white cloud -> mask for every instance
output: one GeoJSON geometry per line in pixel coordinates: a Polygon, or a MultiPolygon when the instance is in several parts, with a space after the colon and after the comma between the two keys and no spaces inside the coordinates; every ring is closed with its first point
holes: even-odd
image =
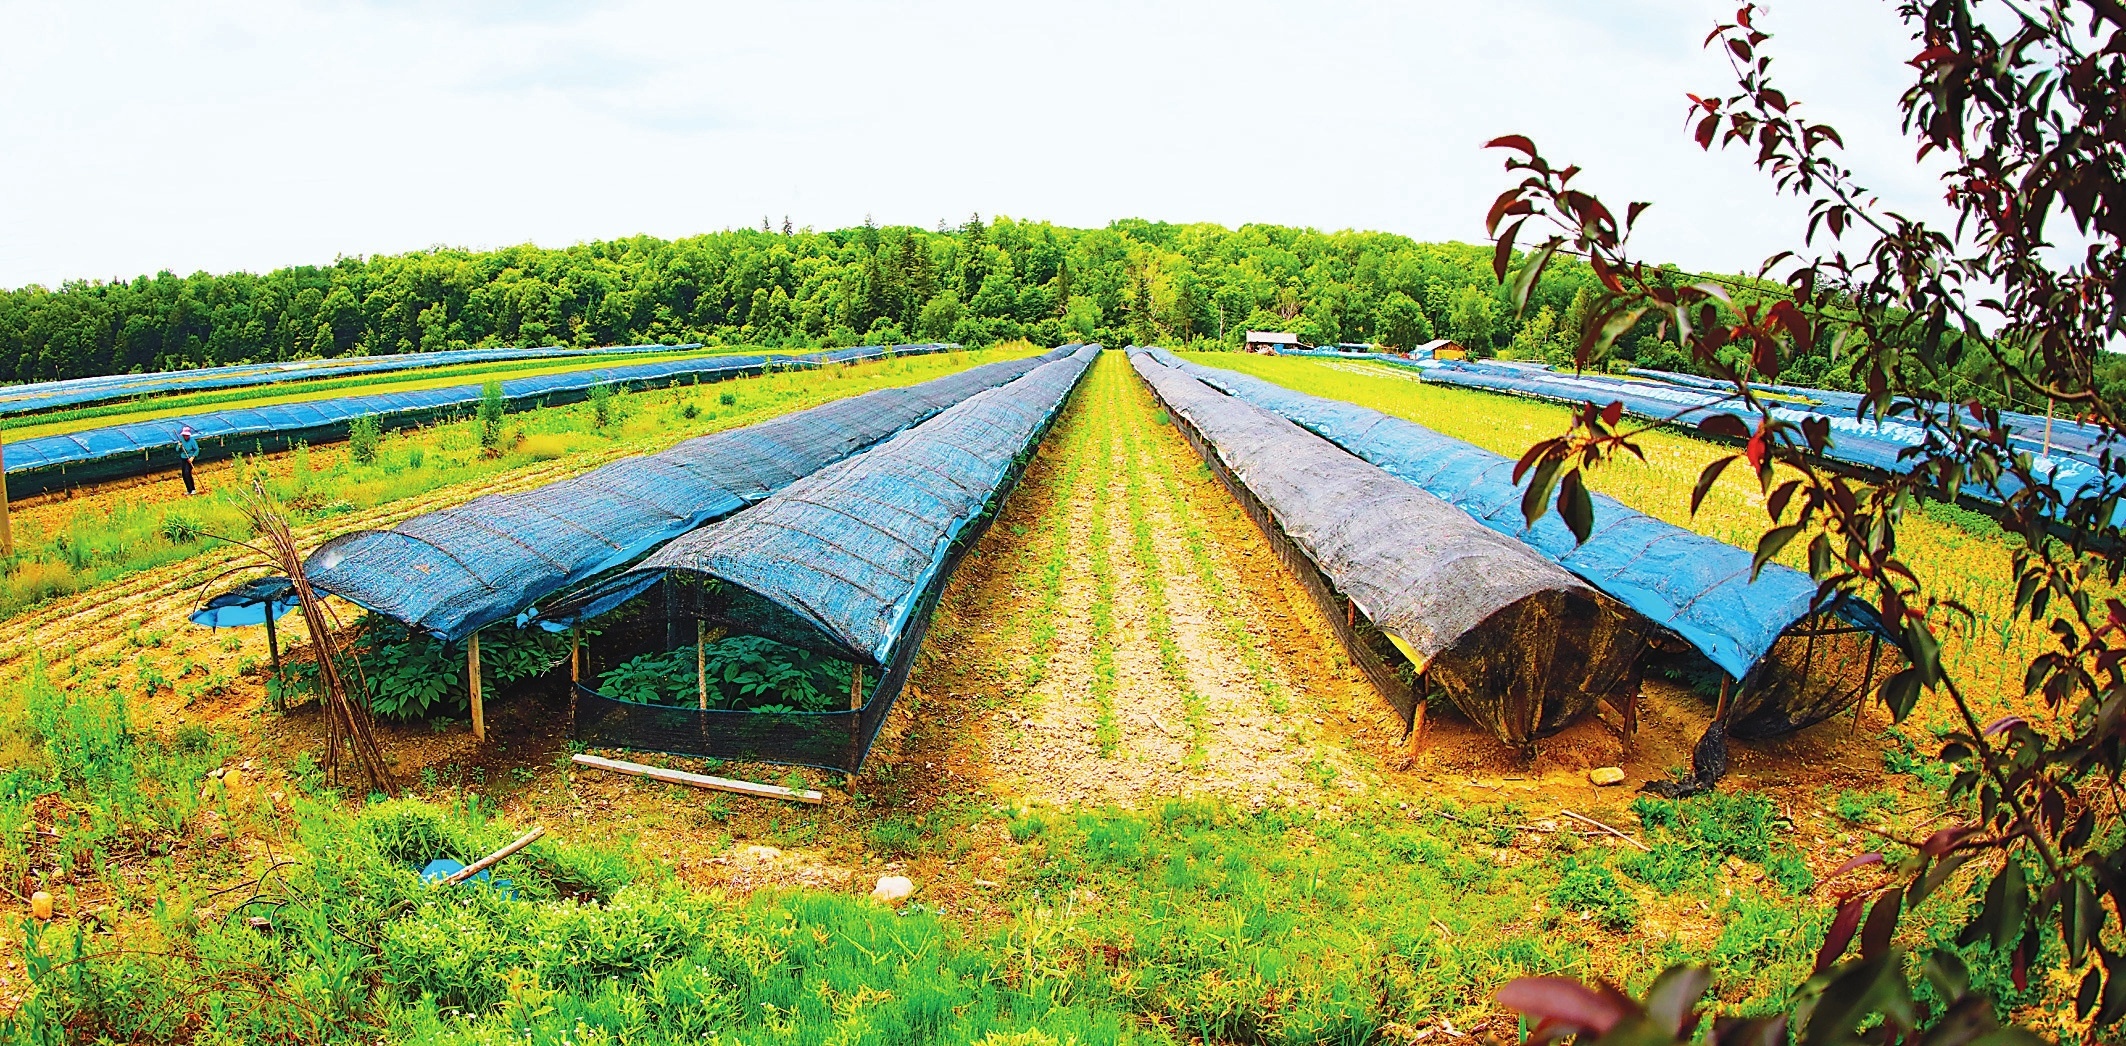
{"type": "MultiPolygon", "coordinates": [[[[252,269],[444,244],[486,247],[529,241],[552,245],[645,232],[667,237],[790,217],[821,228],[876,219],[927,226],[977,210],[1094,226],[1120,216],[1384,229],[1426,239],[1480,239],[1483,209],[1508,180],[1481,142],[1503,132],[1527,133],[1610,197],[1656,200],[1641,235],[1645,252],[1700,268],[1742,268],[1792,240],[1797,209],[1775,200],[1741,155],[1701,155],[1683,129],[1683,92],[1725,89],[1727,66],[1698,43],[1733,0],[1499,0],[1493,3],[1221,2],[1010,5],[993,3],[571,4],[270,3],[223,0],[200,5],[0,3],[0,144],[0,286],[174,271],[252,269]]],[[[1893,109],[1909,47],[1889,5],[1781,0],[1772,15],[1783,83],[1847,133],[1851,163],[1889,198],[1923,210],[1936,193],[1899,136],[1893,109]]]]}

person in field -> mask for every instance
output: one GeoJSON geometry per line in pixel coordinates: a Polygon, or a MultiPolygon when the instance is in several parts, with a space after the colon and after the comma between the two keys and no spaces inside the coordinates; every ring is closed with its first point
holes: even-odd
{"type": "Polygon", "coordinates": [[[198,494],[194,474],[194,463],[199,454],[200,448],[193,428],[188,424],[181,428],[178,437],[181,476],[185,486],[187,497],[198,494]]]}

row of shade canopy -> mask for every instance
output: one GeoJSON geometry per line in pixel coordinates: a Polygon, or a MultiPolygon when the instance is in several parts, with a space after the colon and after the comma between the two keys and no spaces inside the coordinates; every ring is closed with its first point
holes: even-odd
{"type": "MultiPolygon", "coordinates": [[[[850,769],[859,764],[903,679],[938,588],[1098,350],[1069,345],[1038,357],[979,367],[904,389],[883,390],[697,440],[521,494],[496,496],[328,542],[306,564],[313,586],[449,640],[495,624],[577,629],[682,578],[695,581],[686,615],[879,670],[879,684],[846,712],[809,716],[800,731],[783,730],[781,760],[850,769]]],[[[1819,609],[1815,585],[1797,572],[1773,565],[1752,580],[1749,554],[1598,498],[1594,536],[1579,545],[1553,516],[1525,526],[1508,460],[1402,420],[1151,350],[1131,349],[1132,365],[1274,536],[1289,542],[1367,627],[1347,642],[1379,641],[1506,742],[1525,747],[1602,699],[1629,701],[1648,645],[1668,641],[1739,683],[1728,718],[1738,736],[1777,734],[1818,720],[1857,699],[1857,692],[1798,701],[1765,666],[1782,640],[1826,617],[1842,618],[1841,633],[1883,635],[1867,607],[1841,601],[1819,609]]],[[[739,734],[773,716],[628,707],[579,688],[579,730],[585,706],[633,731],[639,746],[717,753],[710,734],[739,734]]],[[[255,623],[284,608],[270,583],[223,596],[200,612],[201,623],[255,623]]],[[[1408,716],[1415,698],[1406,684],[1397,703],[1408,716]]],[[[745,751],[776,758],[755,736],[745,751]]]]}
{"type": "MultiPolygon", "coordinates": [[[[1541,364],[1490,360],[1413,359],[1390,353],[1358,353],[1317,350],[1279,350],[1282,355],[1367,359],[1420,371],[1427,382],[1576,404],[1620,402],[1627,415],[1691,426],[1712,415],[1730,415],[1753,426],[1756,418],[1731,400],[1732,386],[1709,379],[1649,369],[1633,369],[1628,376],[1556,372],[1541,364]]],[[[1918,414],[1958,410],[1954,404],[1902,402],[1890,416],[1869,416],[1858,394],[1769,383],[1753,383],[1773,415],[1792,422],[1820,419],[1830,426],[1830,441],[1822,456],[1831,462],[1886,473],[1902,473],[1914,468],[1914,452],[1925,444],[1928,434],[1918,414]]],[[[2060,498],[2068,501],[2082,493],[2126,487],[2126,451],[2099,426],[2005,410],[2001,416],[2011,447],[2032,455],[2035,473],[2046,477],[2060,498]],[[2122,460],[2111,464],[2103,460],[2107,451],[2122,460]]],[[[1998,504],[2020,489],[2010,476],[1995,486],[1963,488],[1963,496],[1998,504]]]]}
{"type": "MultiPolygon", "coordinates": [[[[174,466],[181,430],[190,426],[205,460],[345,437],[356,418],[373,418],[384,429],[404,428],[463,413],[481,403],[484,385],[476,382],[438,388],[372,393],[260,406],[219,409],[32,438],[9,444],[5,452],[10,494],[22,496],[79,483],[109,480],[174,466]]],[[[859,347],[789,355],[724,355],[571,370],[511,379],[500,383],[507,410],[583,401],[594,388],[647,388],[751,376],[773,368],[806,368],[880,357],[924,354],[946,350],[949,345],[925,344],[859,347]]]]}
{"type": "MultiPolygon", "coordinates": [[[[703,725],[743,714],[677,708],[633,709],[634,719],[653,719],[646,731],[623,716],[606,730],[635,731],[634,745],[854,769],[894,699],[950,566],[1095,355],[1098,346],[1067,345],[1039,356],[984,365],[909,387],[874,391],[743,428],[706,436],[523,493],[492,496],[411,519],[390,529],[355,532],[327,542],[305,564],[313,587],[451,641],[504,622],[556,630],[576,628],[677,577],[697,596],[686,615],[731,631],[768,637],[879,670],[878,684],[846,713],[804,716],[804,729],[780,748],[735,750],[703,725]]],[[[203,624],[251,624],[286,611],[286,583],[270,579],[212,599],[193,618],[203,624]]],[[[579,720],[613,717],[612,703],[588,688],[579,692],[579,720]]]]}
{"type": "Polygon", "coordinates": [[[477,363],[660,352],[680,352],[701,348],[699,342],[673,345],[649,344],[596,348],[512,347],[414,352],[376,356],[353,356],[228,365],[182,370],[107,375],[0,386],[0,417],[25,415],[149,395],[248,387],[477,363]]]}
{"type": "MultiPolygon", "coordinates": [[[[1512,745],[1526,746],[1605,697],[1621,705],[1639,682],[1635,667],[1647,645],[1680,647],[1718,669],[1735,688],[1725,729],[1738,736],[1770,736],[1814,723],[1859,699],[1863,686],[1813,686],[1773,654],[1790,636],[1822,633],[1825,645],[1891,639],[1870,607],[1840,597],[1822,605],[1815,583],[1799,572],[1772,563],[1753,578],[1751,554],[1595,496],[1593,533],[1581,544],[1554,513],[1527,525],[1511,460],[1407,421],[1349,403],[1310,396],[1234,371],[1188,362],[1162,349],[1131,349],[1135,369],[1249,496],[1260,502],[1273,536],[1290,540],[1327,583],[1453,701],[1512,745]]],[[[1803,641],[1793,653],[1817,654],[1816,644],[1803,641]]]]}

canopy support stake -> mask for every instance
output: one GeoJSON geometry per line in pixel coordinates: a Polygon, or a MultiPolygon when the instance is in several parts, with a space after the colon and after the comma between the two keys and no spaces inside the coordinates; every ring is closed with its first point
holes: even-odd
{"type": "Polygon", "coordinates": [[[571,683],[580,683],[581,662],[579,634],[575,628],[570,629],[570,640],[571,644],[570,657],[571,683]]]}
{"type": "Polygon", "coordinates": [[[275,604],[270,598],[265,605],[265,625],[274,680],[276,684],[273,689],[275,707],[277,711],[285,711],[285,698],[278,686],[282,672],[281,658],[278,646],[275,618],[275,604]]]}
{"type": "Polygon", "coordinates": [[[1723,674],[1719,696],[1716,704],[1715,719],[1724,722],[1726,717],[1729,704],[1729,689],[1732,681],[1723,674]]]}
{"type": "Polygon", "coordinates": [[[478,632],[467,637],[467,659],[471,717],[473,730],[476,741],[485,742],[484,710],[481,677],[478,632]]]}
{"type": "Polygon", "coordinates": [[[1873,682],[1878,664],[1882,635],[1878,632],[1871,635],[1870,648],[1865,676],[1862,685],[1861,692],[1855,702],[1855,714],[1851,730],[1856,734],[1860,727],[1864,711],[1866,698],[1874,686],[1873,682]]]}
{"type": "Polygon", "coordinates": [[[850,711],[856,711],[861,709],[863,702],[863,669],[861,664],[852,664],[852,670],[850,696],[850,711]]]}
{"type": "Polygon", "coordinates": [[[697,619],[697,639],[696,643],[698,698],[700,710],[706,711],[708,707],[705,652],[706,634],[706,626],[704,621],[697,619]]]}

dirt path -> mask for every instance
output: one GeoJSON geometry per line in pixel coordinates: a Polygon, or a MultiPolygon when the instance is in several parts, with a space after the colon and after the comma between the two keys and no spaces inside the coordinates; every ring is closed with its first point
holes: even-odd
{"type": "Polygon", "coordinates": [[[979,551],[949,590],[915,682],[933,713],[952,695],[981,694],[986,681],[1004,686],[970,702],[976,739],[962,746],[924,730],[908,734],[931,764],[948,748],[955,764],[1006,799],[1047,803],[1139,806],[1179,796],[1211,794],[1257,805],[1301,803],[1331,788],[1360,787],[1361,776],[1320,728],[1362,684],[1344,673],[1299,671],[1297,661],[1332,667],[1338,659],[1320,645],[1328,635],[1305,627],[1301,591],[1250,571],[1275,557],[1222,490],[1204,480],[1184,481],[1198,462],[1172,428],[1155,423],[1152,404],[1118,352],[1097,362],[979,551]],[[978,678],[972,668],[991,662],[1008,668],[991,681],[978,678]]]}
{"type": "MultiPolygon", "coordinates": [[[[1685,766],[1710,713],[1702,699],[1660,679],[1645,684],[1639,732],[1629,751],[1614,728],[1590,716],[1546,741],[1531,764],[1444,705],[1433,708],[1423,742],[1413,745],[1400,719],[1348,660],[1332,629],[1238,504],[1208,473],[1117,352],[1096,364],[978,552],[949,589],[916,677],[926,712],[967,726],[958,738],[918,726],[901,729],[903,765],[947,767],[957,784],[978,783],[1004,801],[1140,806],[1190,794],[1213,794],[1256,805],[1310,802],[1352,790],[1484,802],[1512,800],[1624,815],[1637,784],[1685,766]],[[1596,788],[1586,771],[1613,764],[1627,771],[1627,786],[1596,788]],[[1036,643],[1044,621],[1053,635],[1036,643]]],[[[1826,786],[1865,782],[1881,763],[1876,746],[1855,742],[1849,717],[1777,742],[1733,747],[1733,782],[1805,801],[1826,786]]]]}

